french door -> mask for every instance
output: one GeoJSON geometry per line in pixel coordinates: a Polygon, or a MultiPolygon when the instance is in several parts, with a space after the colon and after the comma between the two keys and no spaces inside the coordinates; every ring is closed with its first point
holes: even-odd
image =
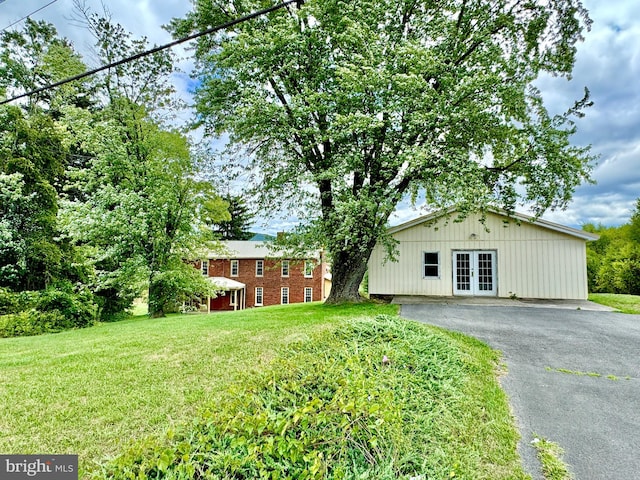
{"type": "Polygon", "coordinates": [[[453,251],[453,291],[454,295],[462,295],[493,296],[497,295],[496,274],[496,251],[453,251]]]}

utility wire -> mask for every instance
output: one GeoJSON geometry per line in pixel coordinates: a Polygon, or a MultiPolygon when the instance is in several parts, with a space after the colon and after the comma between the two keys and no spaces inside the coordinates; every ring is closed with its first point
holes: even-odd
{"type": "MultiPolygon", "coordinates": [[[[40,11],[58,1],[59,0],[52,0],[51,2],[24,16],[18,20],[3,28],[2,31],[3,32],[15,25],[21,22],[32,15],[39,12],[40,11]]],[[[1,0],[0,3],[1,3],[6,0],[1,0]]]]}
{"type": "Polygon", "coordinates": [[[188,36],[154,48],[125,58],[120,60],[74,76],[39,88],[5,100],[0,101],[0,105],[6,104],[18,99],[31,96],[57,87],[95,74],[107,69],[109,69],[173,47],[186,42],[233,26],[258,17],[275,11],[293,3],[300,5],[301,0],[286,0],[286,1],[264,9],[230,21],[225,23],[188,36]]]}

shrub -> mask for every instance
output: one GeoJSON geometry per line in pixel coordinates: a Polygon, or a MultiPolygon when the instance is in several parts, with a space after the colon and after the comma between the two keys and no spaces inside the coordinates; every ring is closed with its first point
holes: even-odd
{"type": "Polygon", "coordinates": [[[5,288],[0,287],[0,315],[4,315],[16,312],[18,301],[17,295],[5,288]]]}
{"type": "Polygon", "coordinates": [[[59,312],[69,323],[69,328],[79,328],[89,326],[95,322],[97,311],[97,307],[93,300],[93,296],[89,290],[84,287],[80,287],[78,291],[74,291],[70,283],[60,283],[43,291],[36,302],[36,309],[42,312],[59,312]]]}
{"type": "Polygon", "coordinates": [[[0,337],[6,338],[7,337],[28,336],[39,335],[45,333],[53,333],[72,328],[71,322],[67,319],[58,311],[48,312],[41,312],[33,309],[17,313],[0,316],[0,337]]]}
{"type": "Polygon", "coordinates": [[[84,287],[78,287],[76,292],[70,283],[66,282],[57,284],[39,292],[12,292],[0,288],[0,337],[26,336],[57,332],[73,328],[82,328],[93,324],[96,319],[97,307],[94,302],[92,293],[84,287]]]}
{"type": "Polygon", "coordinates": [[[34,307],[40,292],[34,291],[13,292],[5,288],[0,288],[0,315],[2,315],[21,312],[34,307]]]}

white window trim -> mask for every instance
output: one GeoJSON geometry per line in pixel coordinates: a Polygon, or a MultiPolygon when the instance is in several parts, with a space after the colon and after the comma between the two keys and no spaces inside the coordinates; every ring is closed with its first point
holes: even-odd
{"type": "Polygon", "coordinates": [[[263,287],[255,287],[255,306],[263,306],[264,296],[264,292],[263,287]],[[258,290],[260,290],[260,297],[261,301],[259,303],[258,300],[258,290]]]}
{"type": "Polygon", "coordinates": [[[281,267],[281,277],[289,277],[290,275],[290,265],[289,260],[282,260],[281,267]],[[286,275],[285,272],[285,264],[286,266],[286,275]]]}
{"type": "Polygon", "coordinates": [[[290,304],[290,292],[289,287],[281,287],[281,304],[283,305],[290,304]],[[285,299],[285,291],[286,293],[286,302],[284,301],[285,299]]]}
{"type": "Polygon", "coordinates": [[[230,306],[236,306],[237,300],[237,292],[236,290],[232,290],[230,293],[230,306]]]}
{"type": "Polygon", "coordinates": [[[304,272],[304,278],[313,278],[313,270],[315,269],[315,265],[313,261],[306,260],[304,263],[304,269],[303,274],[304,272]],[[311,266],[310,271],[310,273],[307,273],[307,266],[309,265],[311,266]]]}
{"type": "Polygon", "coordinates": [[[201,262],[201,272],[203,276],[209,276],[209,262],[207,259],[203,259],[201,262]]]}
{"type": "Polygon", "coordinates": [[[264,275],[264,260],[260,260],[256,260],[255,276],[258,277],[263,277],[264,275]],[[258,268],[259,264],[261,266],[260,271],[261,269],[261,273],[258,273],[258,268]]]}
{"type": "Polygon", "coordinates": [[[239,260],[235,259],[231,259],[233,260],[230,260],[230,276],[233,277],[237,277],[239,274],[239,260]],[[235,270],[236,270],[234,275],[234,264],[235,266],[235,270]]]}
{"type": "Polygon", "coordinates": [[[313,288],[311,287],[305,287],[304,290],[304,303],[308,303],[313,302],[313,288]],[[309,299],[308,301],[307,299],[307,292],[310,292],[309,299]]]}
{"type": "Polygon", "coordinates": [[[441,278],[441,256],[439,251],[422,251],[422,273],[423,279],[427,280],[432,279],[436,280],[441,278]],[[438,272],[438,276],[429,276],[425,275],[425,266],[433,266],[437,266],[438,272]],[[438,258],[438,263],[436,264],[426,263],[425,258],[426,254],[437,254],[438,258]]]}

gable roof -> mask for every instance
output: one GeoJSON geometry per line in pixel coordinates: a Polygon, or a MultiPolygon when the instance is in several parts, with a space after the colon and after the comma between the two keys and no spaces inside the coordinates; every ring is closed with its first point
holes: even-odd
{"type": "MultiPolygon", "coordinates": [[[[598,239],[599,235],[552,222],[516,212],[511,214],[495,209],[487,209],[488,213],[504,217],[505,218],[528,223],[534,225],[581,239],[587,241],[593,241],[598,239]]],[[[454,207],[448,209],[425,215],[388,229],[388,233],[393,234],[427,222],[433,221],[445,216],[455,213],[457,209],[454,207]]]]}

